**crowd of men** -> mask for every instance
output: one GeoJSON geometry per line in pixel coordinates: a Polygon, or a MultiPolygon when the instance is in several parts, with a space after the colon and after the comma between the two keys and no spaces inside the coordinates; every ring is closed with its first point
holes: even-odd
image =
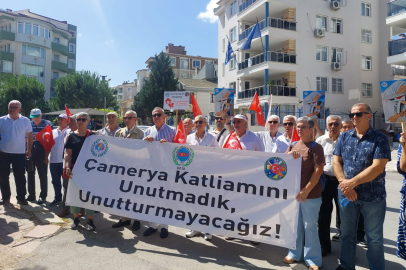
{"type": "MultiPolygon", "coordinates": [[[[302,169],[301,190],[296,198],[300,204],[297,245],[297,250],[289,250],[289,254],[284,259],[285,264],[304,260],[310,269],[320,269],[323,257],[331,253],[331,241],[341,241],[340,264],[337,269],[355,269],[355,248],[357,244],[368,249],[367,255],[370,269],[385,269],[383,245],[383,224],[386,210],[385,165],[391,158],[388,139],[368,124],[372,116],[371,109],[367,104],[360,103],[353,106],[349,115],[350,120],[342,120],[340,116],[334,115],[329,116],[326,121],[326,134],[321,130],[312,118],[287,115],[282,120],[276,115],[269,116],[266,123],[267,131],[253,133],[248,130],[247,118],[243,115],[233,116],[231,123],[228,113],[215,118],[216,127],[213,131],[207,132],[207,119],[201,115],[183,120],[186,134],[186,144],[192,145],[216,147],[227,147],[226,141],[234,131],[242,150],[292,154],[294,158],[302,158],[302,169]],[[334,202],[336,210],[336,225],[338,233],[330,239],[330,225],[334,202]],[[292,143],[295,126],[301,139],[297,142],[292,143]],[[323,174],[325,179],[324,191],[320,179],[323,174]],[[282,123],[285,133],[278,131],[282,123]],[[315,134],[320,135],[314,144],[315,134]],[[340,202],[348,200],[348,205],[340,202]]],[[[77,229],[80,221],[79,217],[84,214],[85,209],[65,205],[67,189],[75,159],[85,139],[91,135],[108,136],[149,141],[173,142],[177,131],[165,123],[166,117],[163,108],[155,107],[151,114],[154,125],[143,131],[137,127],[137,112],[127,111],[123,119],[125,128],[118,127],[118,115],[114,112],[108,113],[106,127],[100,120],[92,122],[88,113],[79,113],[69,118],[65,113],[58,116],[58,128],[52,130],[55,143],[50,152],[46,152],[41,144],[35,139],[35,135],[48,125],[53,128],[52,123],[42,118],[41,109],[32,109],[30,115],[31,121],[20,114],[22,105],[18,100],[14,100],[9,103],[7,115],[0,118],[0,183],[2,198],[0,204],[9,203],[11,194],[9,181],[10,165],[12,166],[17,192],[17,203],[23,205],[30,201],[35,201],[39,204],[44,204],[47,199],[47,170],[49,164],[55,196],[50,205],[62,204],[61,217],[69,214],[69,209],[74,215],[73,229],[77,229]],[[40,192],[37,198],[35,187],[35,169],[38,174],[40,182],[40,192]],[[25,177],[26,166],[28,173],[28,198],[25,177]]],[[[168,225],[151,222],[147,222],[147,228],[142,235],[148,236],[158,231],[161,239],[169,236],[168,225]]],[[[111,227],[115,228],[132,225],[131,229],[135,231],[141,228],[141,221],[122,217],[111,227]]],[[[207,240],[212,240],[212,235],[204,232],[190,231],[185,234],[188,238],[201,235],[207,240]]],[[[93,211],[86,209],[86,214],[88,218],[87,229],[94,230],[93,211]]]]}

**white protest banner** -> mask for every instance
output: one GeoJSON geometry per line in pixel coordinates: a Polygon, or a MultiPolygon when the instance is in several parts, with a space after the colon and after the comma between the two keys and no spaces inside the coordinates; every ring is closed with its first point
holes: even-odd
{"type": "Polygon", "coordinates": [[[406,122],[406,80],[394,80],[390,81],[380,81],[381,94],[383,105],[384,114],[386,123],[406,122]]]}
{"type": "Polygon", "coordinates": [[[300,189],[301,159],[294,160],[291,155],[258,152],[154,142],[108,137],[90,136],[85,141],[73,170],[73,177],[70,181],[67,196],[67,204],[140,220],[156,222],[214,234],[267,243],[294,249],[295,245],[299,205],[295,198],[300,189]]]}
{"type": "Polygon", "coordinates": [[[189,108],[190,93],[189,92],[181,91],[177,91],[171,92],[165,91],[164,94],[164,110],[188,110],[189,108]]]}

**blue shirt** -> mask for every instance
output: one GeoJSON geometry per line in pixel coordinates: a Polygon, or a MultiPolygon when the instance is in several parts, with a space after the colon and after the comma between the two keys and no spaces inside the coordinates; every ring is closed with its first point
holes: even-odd
{"type": "Polygon", "coordinates": [[[94,126],[94,122],[91,120],[90,119],[88,126],[87,124],[87,129],[92,130],[93,130],[94,126]]]}
{"type": "MultiPolygon", "coordinates": [[[[343,169],[346,179],[351,179],[367,168],[372,165],[374,159],[386,159],[391,160],[391,153],[387,136],[370,127],[365,135],[360,140],[358,137],[355,129],[342,133],[339,138],[333,154],[342,157],[343,161],[343,169]]],[[[355,189],[358,195],[358,200],[369,202],[375,202],[386,198],[385,181],[385,170],[384,172],[371,181],[357,186],[355,189]]]]}
{"type": "Polygon", "coordinates": [[[154,138],[155,141],[159,141],[162,139],[164,139],[168,141],[169,142],[173,142],[174,139],[176,134],[176,130],[165,124],[163,124],[160,130],[157,130],[156,125],[152,126],[145,131],[144,134],[143,138],[144,138],[150,135],[154,138]]]}
{"type": "Polygon", "coordinates": [[[33,121],[31,121],[32,130],[34,143],[32,144],[35,145],[40,145],[39,141],[35,137],[37,133],[38,133],[48,125],[50,125],[51,129],[53,129],[53,126],[51,122],[47,120],[43,119],[42,119],[40,124],[37,126],[35,125],[33,121]]]}

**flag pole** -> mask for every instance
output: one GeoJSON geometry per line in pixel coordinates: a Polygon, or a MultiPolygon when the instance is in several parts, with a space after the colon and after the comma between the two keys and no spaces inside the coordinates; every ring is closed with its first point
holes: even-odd
{"type": "MultiPolygon", "coordinates": [[[[263,51],[265,54],[265,50],[262,39],[262,34],[261,36],[260,40],[261,38],[261,42],[263,49],[263,51]]],[[[259,26],[258,17],[257,18],[257,22],[259,28],[259,26]]],[[[261,32],[260,28],[259,31],[261,32]]]]}

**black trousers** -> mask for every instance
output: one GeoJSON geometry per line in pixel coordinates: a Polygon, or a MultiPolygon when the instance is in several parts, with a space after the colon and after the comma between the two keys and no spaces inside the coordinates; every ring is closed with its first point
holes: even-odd
{"type": "Polygon", "coordinates": [[[10,173],[10,164],[12,167],[16,186],[17,194],[17,200],[21,200],[21,201],[25,200],[26,192],[25,164],[25,154],[15,154],[0,152],[0,185],[2,197],[3,200],[8,200],[11,196],[11,192],[9,179],[10,173]]]}
{"type": "MultiPolygon", "coordinates": [[[[34,144],[32,147],[32,159],[35,167],[38,173],[40,181],[40,185],[41,191],[39,197],[43,199],[46,199],[47,195],[47,189],[48,185],[47,176],[47,170],[48,166],[44,163],[45,151],[42,145],[40,144],[34,144]]],[[[28,172],[28,193],[30,198],[36,198],[35,183],[35,168],[32,172],[28,172]]]]}
{"type": "MultiPolygon", "coordinates": [[[[318,224],[319,226],[319,238],[321,247],[329,251],[331,250],[330,233],[330,229],[331,219],[333,208],[333,200],[336,208],[336,228],[340,233],[340,227],[341,221],[340,216],[338,196],[338,187],[339,183],[336,177],[325,175],[326,180],[325,189],[322,193],[322,203],[320,208],[318,224]]],[[[364,240],[365,235],[364,226],[364,221],[361,213],[358,223],[357,236],[358,241],[364,240]]]]}

